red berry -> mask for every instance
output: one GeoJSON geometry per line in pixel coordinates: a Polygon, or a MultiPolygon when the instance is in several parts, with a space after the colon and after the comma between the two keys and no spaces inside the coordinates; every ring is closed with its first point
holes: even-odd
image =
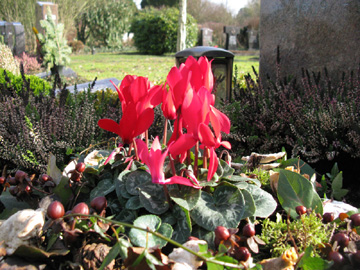
{"type": "Polygon", "coordinates": [[[352,215],[351,214],[350,219],[351,221],[353,226],[358,227],[356,226],[360,226],[360,213],[357,213],[352,215]]]}
{"type": "Polygon", "coordinates": [[[81,162],[79,163],[77,163],[76,166],[76,171],[80,172],[80,173],[84,172],[86,167],[85,163],[81,162]]]}
{"type": "Polygon", "coordinates": [[[327,260],[332,261],[334,261],[335,266],[338,266],[343,264],[345,260],[344,258],[339,252],[335,251],[330,251],[327,257],[327,260]]]}
{"type": "Polygon", "coordinates": [[[82,202],[78,204],[72,209],[72,213],[75,214],[80,214],[89,215],[89,208],[87,204],[83,202],[82,202]]]}
{"type": "Polygon", "coordinates": [[[255,229],[253,225],[249,223],[245,225],[242,230],[242,234],[247,237],[251,237],[255,235],[255,229]]]}
{"type": "Polygon", "coordinates": [[[341,248],[347,247],[349,243],[349,236],[343,233],[337,233],[335,234],[334,234],[332,239],[335,243],[336,240],[338,244],[341,248]]]}
{"type": "Polygon", "coordinates": [[[5,182],[5,177],[0,177],[0,185],[3,185],[5,182]]]}
{"type": "Polygon", "coordinates": [[[23,180],[27,175],[26,173],[20,170],[19,170],[17,171],[16,171],[15,175],[15,179],[19,182],[23,180]]]}
{"type": "Polygon", "coordinates": [[[307,210],[305,206],[297,206],[295,209],[297,214],[300,216],[306,213],[307,210]]]}
{"type": "Polygon", "coordinates": [[[48,217],[54,220],[55,220],[64,216],[65,212],[65,211],[64,207],[62,203],[58,201],[54,201],[48,206],[47,213],[48,217]]]}
{"type": "Polygon", "coordinates": [[[251,254],[247,247],[236,247],[234,253],[234,257],[239,261],[241,261],[246,262],[251,256],[251,254]]]}
{"type": "Polygon", "coordinates": [[[101,196],[99,197],[97,197],[92,200],[90,205],[91,205],[92,208],[98,213],[102,212],[107,206],[107,201],[105,197],[101,196]]]}
{"type": "Polygon", "coordinates": [[[50,178],[51,177],[46,174],[42,174],[41,176],[41,180],[44,182],[47,182],[50,178]]]}
{"type": "Polygon", "coordinates": [[[229,239],[230,235],[230,234],[227,228],[223,226],[218,226],[217,228],[216,226],[215,232],[215,236],[218,240],[222,241],[223,240],[225,241],[229,239]]]}
{"type": "Polygon", "coordinates": [[[25,191],[29,193],[31,192],[31,187],[29,185],[25,187],[25,191]]]}
{"type": "Polygon", "coordinates": [[[326,224],[332,222],[334,219],[334,213],[328,212],[326,213],[324,213],[323,216],[323,222],[326,224]]]}

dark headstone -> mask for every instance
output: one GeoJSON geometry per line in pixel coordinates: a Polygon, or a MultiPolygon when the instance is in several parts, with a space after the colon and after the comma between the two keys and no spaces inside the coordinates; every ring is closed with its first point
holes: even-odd
{"type": "Polygon", "coordinates": [[[224,32],[226,35],[226,44],[225,46],[226,50],[236,50],[237,48],[237,35],[240,34],[240,29],[239,27],[229,26],[224,26],[224,32]]]}
{"type": "Polygon", "coordinates": [[[0,21],[0,35],[2,36],[1,40],[10,48],[14,55],[19,56],[25,51],[25,36],[24,27],[21,23],[17,22],[12,22],[0,21]]]}
{"type": "Polygon", "coordinates": [[[279,46],[280,56],[281,60],[280,64],[281,68],[280,72],[284,75],[293,75],[299,78],[301,75],[301,67],[307,69],[311,72],[323,72],[325,67],[327,68],[332,80],[338,80],[343,72],[347,73],[351,70],[356,70],[360,62],[360,1],[358,0],[281,0],[262,0],[261,5],[260,28],[260,75],[262,79],[266,79],[266,74],[269,74],[271,78],[275,78],[276,68],[277,47],[279,46]]]}
{"type": "Polygon", "coordinates": [[[13,54],[17,56],[21,56],[24,51],[25,53],[25,34],[24,27],[21,23],[15,22],[13,23],[14,27],[15,43],[13,54]]]}
{"type": "Polygon", "coordinates": [[[201,28],[201,36],[200,45],[203,46],[211,46],[212,44],[212,40],[213,30],[209,28],[201,28]]]}

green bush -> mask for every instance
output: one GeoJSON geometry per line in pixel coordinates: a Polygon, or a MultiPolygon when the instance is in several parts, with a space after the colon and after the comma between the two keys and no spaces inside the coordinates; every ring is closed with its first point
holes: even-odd
{"type": "MultiPolygon", "coordinates": [[[[16,91],[18,93],[27,87],[25,87],[22,75],[15,75],[8,71],[6,71],[6,75],[4,69],[0,68],[0,85],[11,85],[16,91]]],[[[34,94],[36,96],[37,96],[41,93],[45,95],[48,95],[50,91],[51,87],[49,83],[47,81],[40,78],[35,75],[24,75],[26,80],[26,81],[30,82],[30,88],[34,94]]]]}
{"type": "MultiPolygon", "coordinates": [[[[151,8],[139,12],[132,22],[130,31],[134,33],[134,42],[136,47],[140,52],[148,54],[160,55],[169,52],[175,52],[176,50],[179,10],[175,8],[165,8],[160,10],[151,8]]],[[[194,46],[197,40],[197,27],[195,19],[191,15],[187,14],[187,31],[186,46],[190,47],[194,46]]]]}

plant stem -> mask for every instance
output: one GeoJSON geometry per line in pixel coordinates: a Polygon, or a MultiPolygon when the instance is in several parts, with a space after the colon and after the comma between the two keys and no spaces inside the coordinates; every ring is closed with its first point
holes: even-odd
{"type": "MultiPolygon", "coordinates": [[[[139,160],[138,151],[137,146],[135,140],[135,139],[134,137],[132,144],[134,148],[135,154],[136,161],[137,160],[139,160]]],[[[146,145],[148,145],[147,143],[146,145]]]]}
{"type": "Polygon", "coordinates": [[[196,142],[195,147],[195,152],[194,167],[194,174],[197,179],[198,171],[198,160],[199,146],[199,142],[196,142]]]}
{"type": "Polygon", "coordinates": [[[204,147],[204,151],[203,164],[203,168],[206,169],[207,169],[207,165],[208,153],[208,148],[206,147],[204,147]]]}
{"type": "Polygon", "coordinates": [[[168,126],[168,122],[166,118],[165,121],[164,127],[163,138],[163,145],[166,145],[167,131],[168,126]]]}

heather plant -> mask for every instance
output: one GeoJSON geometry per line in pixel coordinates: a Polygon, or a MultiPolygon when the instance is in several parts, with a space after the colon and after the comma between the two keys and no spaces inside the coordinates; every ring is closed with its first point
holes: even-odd
{"type": "Polygon", "coordinates": [[[12,73],[18,75],[19,73],[19,67],[17,62],[14,58],[10,48],[7,45],[3,44],[0,43],[0,68],[7,70],[12,73]]]}
{"type": "Polygon", "coordinates": [[[18,85],[12,81],[13,77],[7,78],[7,82],[0,84],[1,97],[0,104],[0,146],[1,163],[7,163],[12,164],[12,167],[18,167],[31,170],[35,172],[44,172],[51,152],[55,156],[59,166],[61,167],[69,162],[71,156],[86,148],[92,143],[99,141],[109,136],[97,128],[96,123],[99,118],[107,115],[116,119],[115,114],[118,115],[119,110],[117,104],[105,103],[101,106],[107,106],[107,111],[94,106],[96,95],[87,92],[70,94],[64,87],[59,87],[62,89],[58,95],[55,95],[54,89],[62,84],[55,84],[50,93],[45,95],[46,91],[45,87],[36,95],[31,83],[31,79],[27,79],[23,73],[23,83],[21,91],[17,91],[18,85]]]}
{"type": "Polygon", "coordinates": [[[233,95],[234,99],[223,107],[224,112],[228,114],[233,124],[231,134],[226,136],[236,147],[238,155],[248,154],[253,151],[262,152],[275,152],[283,147],[293,156],[300,156],[305,160],[312,163],[322,160],[332,160],[341,154],[345,154],[354,158],[360,157],[359,147],[360,143],[359,125],[357,118],[359,111],[359,104],[360,80],[359,73],[351,72],[348,76],[344,74],[343,78],[338,84],[332,83],[324,69],[324,75],[312,74],[304,70],[303,75],[300,82],[286,77],[282,78],[280,74],[273,80],[268,79],[266,88],[255,73],[255,80],[249,75],[245,76],[246,87],[242,81],[234,81],[233,95]]]}
{"type": "Polygon", "coordinates": [[[24,72],[25,74],[32,73],[39,70],[41,68],[41,64],[38,61],[36,57],[33,57],[24,52],[23,52],[21,56],[20,57],[16,56],[15,55],[15,59],[19,64],[21,63],[23,64],[24,72]]]}

